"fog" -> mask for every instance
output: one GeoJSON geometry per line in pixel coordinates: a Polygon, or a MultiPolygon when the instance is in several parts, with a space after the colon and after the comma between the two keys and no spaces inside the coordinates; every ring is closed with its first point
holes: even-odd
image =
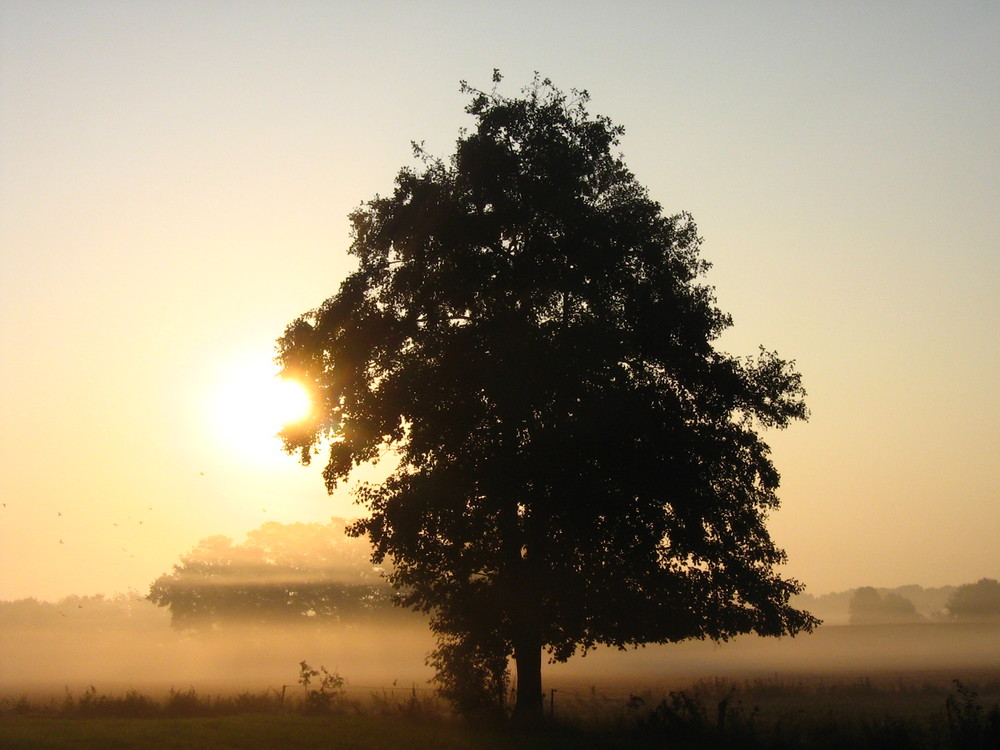
{"type": "MultiPolygon", "coordinates": [[[[222,535],[203,539],[151,585],[148,596],[135,592],[114,596],[67,597],[55,603],[26,599],[0,603],[0,697],[27,694],[58,696],[67,690],[76,695],[90,687],[110,693],[131,688],[154,694],[191,689],[208,694],[295,690],[302,661],[345,677],[347,691],[362,696],[386,690],[431,690],[432,671],[424,661],[435,645],[425,617],[393,606],[383,568],[373,566],[367,541],[345,535],[346,521],[334,518],[328,524],[264,524],[238,543],[222,535]]],[[[621,695],[635,690],[679,690],[698,680],[759,678],[855,680],[862,678],[954,679],[1000,666],[1000,583],[985,579],[973,584],[932,588],[913,585],[889,589],[862,588],[816,596],[801,594],[792,602],[826,621],[814,633],[779,639],[743,636],[722,644],[694,641],[623,651],[604,648],[543,668],[544,687],[567,690],[582,687],[621,695]],[[961,621],[961,614],[991,613],[992,621],[961,621]]]]}
{"type": "Polygon", "coordinates": [[[551,678],[604,679],[646,686],[659,683],[669,685],[716,677],[748,678],[770,676],[793,678],[822,677],[845,680],[894,674],[918,679],[924,675],[939,673],[950,678],[971,672],[1000,667],[1000,623],[917,623],[901,625],[822,625],[814,633],[779,639],[742,636],[724,644],[698,641],[651,647],[624,652],[602,649],[583,658],[551,669],[551,678]]]}
{"type": "MultiPolygon", "coordinates": [[[[226,627],[199,635],[170,628],[169,614],[134,596],[127,601],[127,616],[116,619],[86,616],[88,611],[112,605],[120,609],[124,600],[95,598],[71,598],[56,604],[26,602],[3,603],[4,617],[0,625],[0,695],[62,695],[65,690],[78,694],[92,685],[102,693],[134,689],[157,694],[172,688],[210,694],[295,689],[301,660],[346,677],[348,691],[369,694],[385,689],[429,690],[432,673],[423,661],[434,642],[423,620],[414,614],[350,625],[318,626],[226,627]]],[[[769,677],[844,680],[875,678],[949,680],[1000,667],[1000,623],[923,622],[900,625],[824,625],[809,635],[774,640],[745,636],[723,644],[694,641],[627,651],[599,649],[565,664],[546,665],[543,676],[546,689],[584,685],[613,693],[649,689],[678,689],[700,679],[769,677]]]]}
{"type": "Polygon", "coordinates": [[[102,692],[134,688],[155,693],[168,690],[193,688],[206,693],[257,692],[296,684],[301,660],[339,673],[358,686],[425,685],[432,672],[423,664],[425,653],[433,646],[427,629],[396,624],[334,627],[277,626],[267,627],[229,627],[214,633],[188,634],[171,630],[168,617],[161,617],[161,624],[149,627],[75,627],[71,624],[41,628],[9,627],[0,632],[0,693],[49,693],[68,689],[75,693],[92,685],[102,692]]]}

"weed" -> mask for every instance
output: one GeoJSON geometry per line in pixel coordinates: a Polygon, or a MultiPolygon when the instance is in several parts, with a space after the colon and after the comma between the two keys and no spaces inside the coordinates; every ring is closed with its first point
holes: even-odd
{"type": "Polygon", "coordinates": [[[147,718],[155,716],[159,713],[159,707],[156,701],[131,687],[123,696],[117,697],[98,693],[95,687],[91,685],[74,704],[71,695],[67,693],[67,699],[64,705],[64,710],[68,709],[73,715],[84,717],[104,717],[147,718]]]}
{"type": "Polygon", "coordinates": [[[204,716],[210,714],[212,707],[209,701],[200,699],[193,687],[185,691],[178,691],[172,688],[163,707],[163,715],[173,718],[204,716]]]}
{"type": "Polygon", "coordinates": [[[31,713],[33,709],[26,696],[21,696],[17,701],[12,703],[12,712],[16,715],[25,715],[31,713]]]}
{"type": "Polygon", "coordinates": [[[954,692],[947,697],[945,704],[949,737],[955,750],[991,750],[1000,747],[1000,705],[995,705],[987,712],[978,701],[977,693],[964,685],[961,681],[956,679],[954,692]]]}
{"type": "Polygon", "coordinates": [[[670,739],[686,741],[702,740],[707,736],[708,724],[707,712],[699,697],[683,691],[670,693],[668,698],[661,701],[652,711],[646,719],[645,724],[654,734],[662,734],[670,739]]]}
{"type": "Polygon", "coordinates": [[[334,701],[342,702],[343,697],[343,688],[348,681],[336,672],[331,673],[322,664],[318,670],[311,667],[304,660],[300,664],[300,672],[298,682],[303,685],[305,693],[305,700],[304,709],[306,713],[328,713],[334,708],[334,701]],[[318,687],[310,689],[313,679],[318,679],[318,687]]]}

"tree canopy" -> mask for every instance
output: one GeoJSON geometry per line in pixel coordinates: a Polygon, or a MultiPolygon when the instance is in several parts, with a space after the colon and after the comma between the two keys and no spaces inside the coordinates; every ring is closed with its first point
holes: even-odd
{"type": "Polygon", "coordinates": [[[598,644],[622,647],[695,638],[726,639],[740,633],[779,635],[810,629],[818,621],[788,603],[801,586],[774,571],[786,558],[765,530],[766,513],[777,506],[778,475],[759,432],[807,417],[803,387],[793,364],[764,349],[750,359],[719,352],[714,343],[731,322],[702,278],[707,270],[694,220],[688,214],[665,215],[617,154],[622,127],[588,112],[586,91],[562,92],[538,77],[518,98],[499,95],[497,73],[491,93],[463,85],[475,127],[462,132],[450,159],[433,158],[415,145],[419,166],[400,170],[392,195],[371,199],[352,214],[352,253],[359,263],[334,296],[289,325],[277,348],[284,374],[311,385],[317,406],[311,418],[284,431],[285,446],[308,462],[321,444],[330,446],[324,476],[330,492],[359,464],[391,453],[396,468],[382,483],[362,485],[356,497],[369,513],[353,530],[371,537],[376,562],[390,557],[401,603],[428,612],[440,644],[432,659],[447,694],[488,703],[502,697],[510,655],[518,668],[517,714],[541,711],[541,651],[560,661],[598,644]]]}

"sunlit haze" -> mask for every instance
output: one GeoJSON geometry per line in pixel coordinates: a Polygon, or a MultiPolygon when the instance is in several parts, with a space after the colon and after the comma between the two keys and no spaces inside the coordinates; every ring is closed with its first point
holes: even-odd
{"type": "Polygon", "coordinates": [[[250,356],[244,362],[234,361],[229,368],[229,373],[218,383],[214,392],[210,393],[206,408],[213,413],[215,427],[221,440],[228,442],[235,458],[255,463],[263,461],[279,466],[283,464],[280,439],[275,435],[282,426],[301,420],[308,415],[311,405],[307,390],[296,381],[279,379],[275,367],[262,358],[250,356]]]}
{"type": "Polygon", "coordinates": [[[220,534],[238,538],[267,521],[311,522],[358,515],[346,487],[327,497],[318,460],[307,469],[282,452],[274,433],[308,406],[298,393],[290,405],[275,376],[273,343],[291,321],[334,293],[350,268],[348,214],[363,201],[391,190],[397,169],[413,163],[411,140],[445,157],[468,118],[459,80],[489,89],[493,68],[503,71],[502,92],[515,96],[537,70],[563,89],[586,88],[591,110],[624,125],[624,160],[668,214],[688,210],[698,223],[720,307],[735,319],[720,346],[739,355],[761,344],[796,362],[808,393],[811,420],[767,436],[783,481],[769,529],[790,560],[784,571],[818,594],[861,586],[957,584],[1000,575],[1000,378],[1000,210],[1000,3],[382,2],[69,2],[0,0],[0,595],[2,600],[147,589],[202,537],[220,534]]]}

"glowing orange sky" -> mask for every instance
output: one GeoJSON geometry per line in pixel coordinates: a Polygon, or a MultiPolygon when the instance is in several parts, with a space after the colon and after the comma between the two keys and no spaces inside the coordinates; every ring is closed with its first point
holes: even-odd
{"type": "Polygon", "coordinates": [[[811,421],[771,436],[785,505],[772,519],[771,532],[790,555],[789,571],[816,593],[861,585],[946,584],[1000,576],[1000,499],[998,415],[1000,234],[1000,6],[993,4],[632,3],[615,8],[599,3],[67,3],[3,0],[0,6],[0,489],[0,595],[2,599],[142,589],[205,535],[241,535],[266,520],[310,521],[354,514],[348,496],[326,497],[317,472],[277,453],[271,461],[236,453],[216,428],[208,400],[237,362],[267,363],[284,324],[333,293],[349,266],[347,215],[359,202],[390,189],[397,168],[410,163],[412,139],[445,156],[465,119],[459,79],[487,87],[494,66],[505,72],[504,90],[514,94],[538,69],[562,88],[588,88],[593,109],[626,126],[625,159],[666,211],[690,210],[701,228],[720,303],[737,325],[722,343],[740,354],[764,345],[797,360],[810,394],[811,421]]]}

